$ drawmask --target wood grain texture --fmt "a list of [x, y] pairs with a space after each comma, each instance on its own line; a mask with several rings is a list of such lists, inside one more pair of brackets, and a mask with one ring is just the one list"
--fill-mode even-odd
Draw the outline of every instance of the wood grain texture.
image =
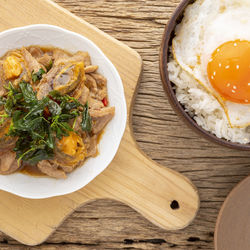
[[[165, 229], [171, 230], [182, 229], [191, 223], [197, 213], [199, 206], [199, 199], [196, 188], [185, 176], [168, 168], [164, 168], [150, 159], [138, 148], [131, 131], [131, 111], [142, 67], [142, 60], [138, 53], [134, 50], [91, 25], [49, 0], [19, 0], [19, 4], [14, 0], [8, 0], [8, 2], [1, 0], [5, 3], [5, 7], [0, 13], [3, 21], [0, 25], [0, 30], [37, 23], [46, 23], [60, 26], [79, 33], [87, 37], [97, 44], [115, 65], [122, 79], [128, 110], [128, 117], [125, 132], [115, 157], [106, 170], [81, 190], [68, 195], [46, 199], [33, 200], [21, 198], [5, 192], [0, 192], [0, 230], [22, 243], [29, 245], [37, 245], [45, 241], [64, 219], [82, 205], [98, 199], [109, 198], [123, 202], [132, 207], [153, 223]], [[16, 13], [15, 18], [9, 20], [10, 9]]]
[[[191, 249], [213, 249], [213, 235], [216, 218], [220, 207], [226, 196], [232, 188], [250, 172], [249, 153], [224, 148], [209, 142], [198, 136], [185, 125], [175, 114], [169, 105], [161, 85], [158, 66], [158, 57], [161, 38], [165, 25], [172, 12], [180, 0], [132, 0], [128, 1], [120, 0], [84, 0], [80, 1], [72, 0], [56, 0], [57, 3], [116, 38], [124, 42], [139, 52], [144, 61], [144, 70], [139, 90], [134, 107], [133, 126], [137, 141], [144, 152], [159, 163], [181, 172], [191, 179], [198, 187], [201, 198], [201, 208], [198, 216], [191, 226], [178, 232], [167, 232], [153, 225], [132, 209], [118, 202], [107, 200], [100, 200], [89, 204], [79, 209], [67, 219], [51, 237], [42, 245], [33, 249]], [[28, 249], [4, 234], [0, 234], [0, 249]]]

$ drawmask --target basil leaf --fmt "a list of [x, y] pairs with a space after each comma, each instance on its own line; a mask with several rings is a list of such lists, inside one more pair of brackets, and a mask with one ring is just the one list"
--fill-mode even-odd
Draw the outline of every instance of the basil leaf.
[[50, 112], [52, 115], [52, 116], [56, 116], [61, 114], [62, 110], [60, 106], [55, 102], [51, 100], [50, 99], [48, 106], [48, 108]]
[[4, 108], [5, 108], [5, 112], [10, 116], [11, 116], [12, 110], [15, 104], [15, 101], [12, 95], [10, 95], [9, 97], [8, 95]]
[[67, 122], [60, 122], [59, 125], [60, 127], [67, 131], [73, 131], [73, 130]]
[[53, 157], [53, 151], [49, 151], [44, 149], [42, 149], [34, 151], [31, 155], [28, 155], [24, 161], [31, 165], [36, 165], [39, 161], [52, 159]]
[[5, 98], [1, 96], [0, 99], [0, 106], [5, 105], [6, 101], [6, 98]]
[[38, 72], [34, 73], [34, 71], [32, 71], [31, 78], [32, 76], [32, 80], [34, 83], [37, 82], [37, 81], [42, 79], [42, 75], [46, 73], [45, 72], [43, 68], [40, 68]]
[[18, 160], [19, 161], [21, 160], [30, 165], [36, 165], [39, 161], [52, 159], [53, 157], [53, 151], [49, 150], [48, 150], [44, 147], [31, 147], [30, 149], [25, 152], [21, 155], [17, 154]]
[[46, 141], [47, 144], [49, 148], [54, 149], [54, 142], [52, 134], [52, 131], [50, 127], [48, 129], [48, 137]]
[[44, 109], [48, 104], [50, 100], [48, 97], [46, 97], [44, 98], [32, 106], [32, 107], [28, 113], [24, 118], [25, 119], [26, 119], [30, 116], [35, 116], [40, 115], [40, 117], [43, 113]]
[[71, 119], [75, 118], [76, 116], [72, 114], [61, 114], [58, 120], [60, 122], [66, 122], [70, 120]]
[[90, 132], [92, 128], [92, 121], [91, 117], [89, 113], [88, 107], [88, 103], [87, 102], [84, 106], [84, 109], [82, 113], [82, 119], [81, 126], [83, 131], [85, 131]]
[[23, 81], [19, 83], [19, 86], [22, 92], [25, 102], [29, 104], [33, 102], [37, 101], [36, 94], [33, 90], [32, 86], [28, 83], [24, 81]]

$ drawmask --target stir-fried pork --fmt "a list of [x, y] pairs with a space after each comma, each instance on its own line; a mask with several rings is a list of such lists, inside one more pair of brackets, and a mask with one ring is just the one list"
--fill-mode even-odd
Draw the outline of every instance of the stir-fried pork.
[[[107, 82], [106, 78], [97, 72], [98, 66], [92, 65], [89, 53], [80, 51], [73, 54], [58, 48], [44, 48], [36, 46], [9, 51], [5, 56], [0, 59], [0, 96], [7, 99], [7, 92], [6, 88], [10, 80], [17, 89], [20, 81], [25, 81], [29, 82], [36, 93], [38, 101], [48, 96], [52, 98], [49, 93], [54, 90], [58, 91], [62, 95], [68, 95], [73, 97], [81, 103], [80, 108], [80, 112], [84, 112], [83, 109], [87, 106], [91, 127], [86, 129], [83, 124], [83, 115], [70, 120], [69, 124], [72, 128], [68, 134], [54, 140], [55, 146], [53, 158], [44, 158], [37, 163], [36, 167], [44, 174], [57, 179], [64, 179], [67, 177], [66, 173], [70, 173], [77, 167], [82, 164], [85, 159], [89, 157], [95, 157], [98, 153], [98, 140], [108, 122], [113, 118], [115, 111], [115, 107], [107, 107], [108, 103]], [[15, 146], [18, 138], [7, 135], [12, 122], [10, 117], [5, 120], [0, 122], [0, 174], [9, 174], [15, 172], [22, 164], [22, 159], [16, 160]], [[5, 114], [3, 104], [0, 108], [0, 114]]]

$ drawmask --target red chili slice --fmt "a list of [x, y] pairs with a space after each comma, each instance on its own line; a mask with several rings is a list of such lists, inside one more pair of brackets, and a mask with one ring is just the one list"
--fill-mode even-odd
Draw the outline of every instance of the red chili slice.
[[105, 107], [108, 105], [108, 101], [106, 97], [104, 97], [102, 101]]

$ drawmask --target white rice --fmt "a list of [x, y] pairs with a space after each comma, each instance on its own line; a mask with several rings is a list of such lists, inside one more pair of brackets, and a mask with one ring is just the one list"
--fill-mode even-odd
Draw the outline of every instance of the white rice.
[[223, 138], [230, 141], [245, 144], [250, 142], [250, 131], [249, 127], [245, 128], [231, 128], [229, 124], [225, 113], [223, 109], [215, 97], [210, 94], [192, 77], [179, 66], [173, 58], [168, 64], [169, 76], [170, 81], [176, 85], [176, 95], [179, 102], [185, 107], [185, 111], [197, 122], [197, 124], [206, 130], [211, 132], [219, 138]]

